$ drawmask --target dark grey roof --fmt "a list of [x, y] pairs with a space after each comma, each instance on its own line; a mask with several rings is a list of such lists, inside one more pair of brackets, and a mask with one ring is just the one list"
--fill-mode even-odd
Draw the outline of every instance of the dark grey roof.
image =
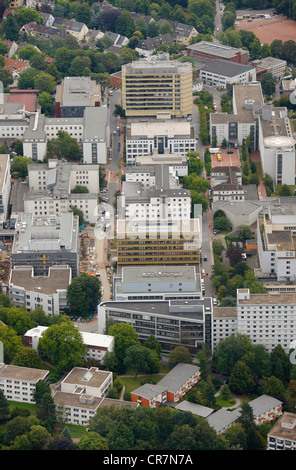
[[215, 59], [216, 60], [210, 60], [204, 61], [204, 64], [200, 68], [201, 71], [205, 71], [229, 77], [233, 77], [254, 69], [255, 69], [255, 66], [250, 66], [237, 63], [231, 61]]

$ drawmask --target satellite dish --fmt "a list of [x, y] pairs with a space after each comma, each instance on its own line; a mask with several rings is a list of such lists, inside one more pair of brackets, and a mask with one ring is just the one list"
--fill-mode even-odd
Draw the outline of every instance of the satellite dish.
[[290, 100], [291, 104], [296, 105], [296, 88], [290, 95]]

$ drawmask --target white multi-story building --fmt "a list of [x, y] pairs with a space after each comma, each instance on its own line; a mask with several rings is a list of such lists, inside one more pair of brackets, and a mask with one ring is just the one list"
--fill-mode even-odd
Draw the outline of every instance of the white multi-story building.
[[[48, 164], [31, 164], [29, 167], [28, 176], [29, 190], [26, 194], [24, 200], [25, 212], [30, 212], [36, 216], [54, 216], [71, 210], [71, 206], [82, 210], [85, 222], [94, 223], [97, 221], [97, 209], [99, 186], [99, 169], [98, 165], [78, 165], [56, 160], [49, 160]], [[82, 186], [88, 189], [88, 193], [79, 193], [73, 192], [76, 186]]]
[[272, 428], [269, 432], [267, 436], [267, 450], [296, 450], [296, 413], [284, 412], [280, 418], [276, 422]]
[[178, 299], [186, 300], [201, 299], [203, 296], [203, 289], [200, 274], [196, 272], [196, 266], [158, 266], [158, 267], [144, 266], [130, 267], [123, 267], [120, 276], [114, 276], [113, 281], [113, 298], [115, 301], [132, 300], [161, 300]]
[[295, 140], [290, 125], [289, 118], [287, 112], [287, 108], [278, 108], [270, 107], [264, 109], [259, 124], [259, 144], [262, 168], [263, 174], [268, 174], [272, 179], [275, 185], [280, 185], [284, 184], [291, 185], [295, 185]]
[[58, 138], [59, 131], [63, 131], [68, 133], [70, 137], [76, 139], [82, 150], [83, 163], [88, 164], [105, 164], [107, 161], [107, 148], [109, 145], [109, 111], [107, 107], [86, 107], [83, 111], [83, 117], [78, 117], [74, 116], [64, 117], [47, 118], [43, 115], [37, 112], [31, 115], [30, 118], [24, 121], [14, 122], [14, 127], [9, 129], [4, 135], [7, 137], [14, 137], [23, 140], [23, 148], [24, 155], [34, 161], [43, 160], [46, 155], [48, 141]]
[[237, 311], [238, 333], [247, 335], [251, 340], [254, 345], [264, 345], [267, 351], [271, 352], [277, 345], [281, 345], [284, 350], [288, 353], [291, 347], [296, 338], [296, 298], [295, 294], [250, 294], [249, 289], [237, 289]]
[[36, 384], [40, 381], [45, 381], [49, 386], [49, 371], [45, 370], [26, 367], [22, 367], [0, 363], [0, 387], [6, 399], [19, 402], [35, 403], [34, 398], [34, 393], [36, 388]]
[[12, 302], [17, 306], [24, 307], [28, 310], [34, 310], [37, 306], [41, 306], [46, 315], [57, 315], [63, 312], [69, 307], [67, 299], [67, 288], [71, 282], [72, 278], [71, 269], [66, 266], [51, 266], [48, 271], [48, 275], [44, 276], [34, 276], [34, 271], [33, 267], [27, 266], [16, 266], [10, 271], [9, 288], [9, 296]]
[[250, 138], [250, 146], [252, 150], [259, 150], [260, 154], [263, 173], [270, 175], [274, 183], [278, 185], [284, 184], [291, 185], [295, 185], [295, 141], [293, 137], [287, 113], [286, 107], [273, 107], [264, 105], [263, 97], [260, 83], [256, 82], [252, 82], [247, 84], [233, 86], [233, 114], [221, 113], [210, 113], [210, 129], [211, 143], [216, 136], [217, 145], [221, 145], [225, 138], [228, 143], [242, 145], [244, 139]]
[[226, 60], [212, 59], [213, 60], [208, 59], [200, 66], [199, 71], [199, 78], [206, 84], [217, 87], [226, 89], [226, 88], [235, 84], [242, 84], [251, 82], [256, 80], [256, 67], [238, 63]]
[[257, 242], [260, 267], [259, 272], [266, 276], [270, 276], [278, 281], [290, 281], [294, 282], [296, 279], [296, 252], [295, 247], [296, 225], [296, 213], [294, 204], [276, 203], [269, 207], [267, 213], [259, 215], [257, 223]]
[[113, 376], [112, 372], [100, 370], [94, 367], [87, 369], [78, 367], [74, 367], [61, 382], [60, 390], [55, 393], [53, 397], [56, 407], [64, 413], [64, 418], [66, 422], [75, 424], [84, 425], [94, 416], [97, 409], [102, 400], [107, 394], [112, 387], [113, 381]]
[[137, 157], [157, 155], [160, 159], [162, 156], [165, 160], [169, 155], [174, 156], [174, 154], [185, 155], [191, 151], [196, 151], [197, 145], [196, 135], [194, 133], [194, 127], [185, 119], [160, 120], [149, 118], [139, 120], [130, 122], [127, 126], [126, 139], [126, 161], [127, 165], [131, 165], [135, 164]]
[[2, 154], [0, 157], [0, 226], [7, 219], [9, 199], [10, 195], [11, 187], [10, 164], [10, 154]]
[[[106, 353], [114, 351], [114, 337], [109, 335], [80, 331], [82, 338], [83, 342], [86, 346], [86, 351], [85, 360], [89, 359], [98, 361], [102, 361]], [[42, 326], [37, 326], [26, 332], [24, 336], [24, 345], [31, 348], [37, 350], [39, 341], [41, 337], [48, 327]]]

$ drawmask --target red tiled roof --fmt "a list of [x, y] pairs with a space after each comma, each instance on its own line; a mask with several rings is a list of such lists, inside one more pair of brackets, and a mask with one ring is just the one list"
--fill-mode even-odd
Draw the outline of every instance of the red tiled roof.
[[39, 90], [33, 89], [23, 90], [19, 89], [11, 89], [10, 91], [9, 98], [9, 102], [12, 103], [24, 103], [25, 107], [26, 112], [32, 112], [36, 111], [38, 100], [37, 102]]
[[9, 72], [15, 72], [13, 71], [20, 72], [21, 72], [29, 65], [29, 61], [11, 59], [6, 57], [4, 57], [4, 63], [5, 61], [4, 69], [11, 71]]
[[16, 10], [6, 8], [3, 14], [3, 19], [7, 18], [8, 14], [10, 14], [14, 15], [15, 11]]

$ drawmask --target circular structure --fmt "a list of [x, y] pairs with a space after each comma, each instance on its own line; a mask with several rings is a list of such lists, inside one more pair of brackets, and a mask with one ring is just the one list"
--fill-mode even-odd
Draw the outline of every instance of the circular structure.
[[276, 148], [293, 146], [295, 144], [295, 140], [291, 137], [285, 136], [269, 136], [264, 139], [264, 146], [270, 148]]

